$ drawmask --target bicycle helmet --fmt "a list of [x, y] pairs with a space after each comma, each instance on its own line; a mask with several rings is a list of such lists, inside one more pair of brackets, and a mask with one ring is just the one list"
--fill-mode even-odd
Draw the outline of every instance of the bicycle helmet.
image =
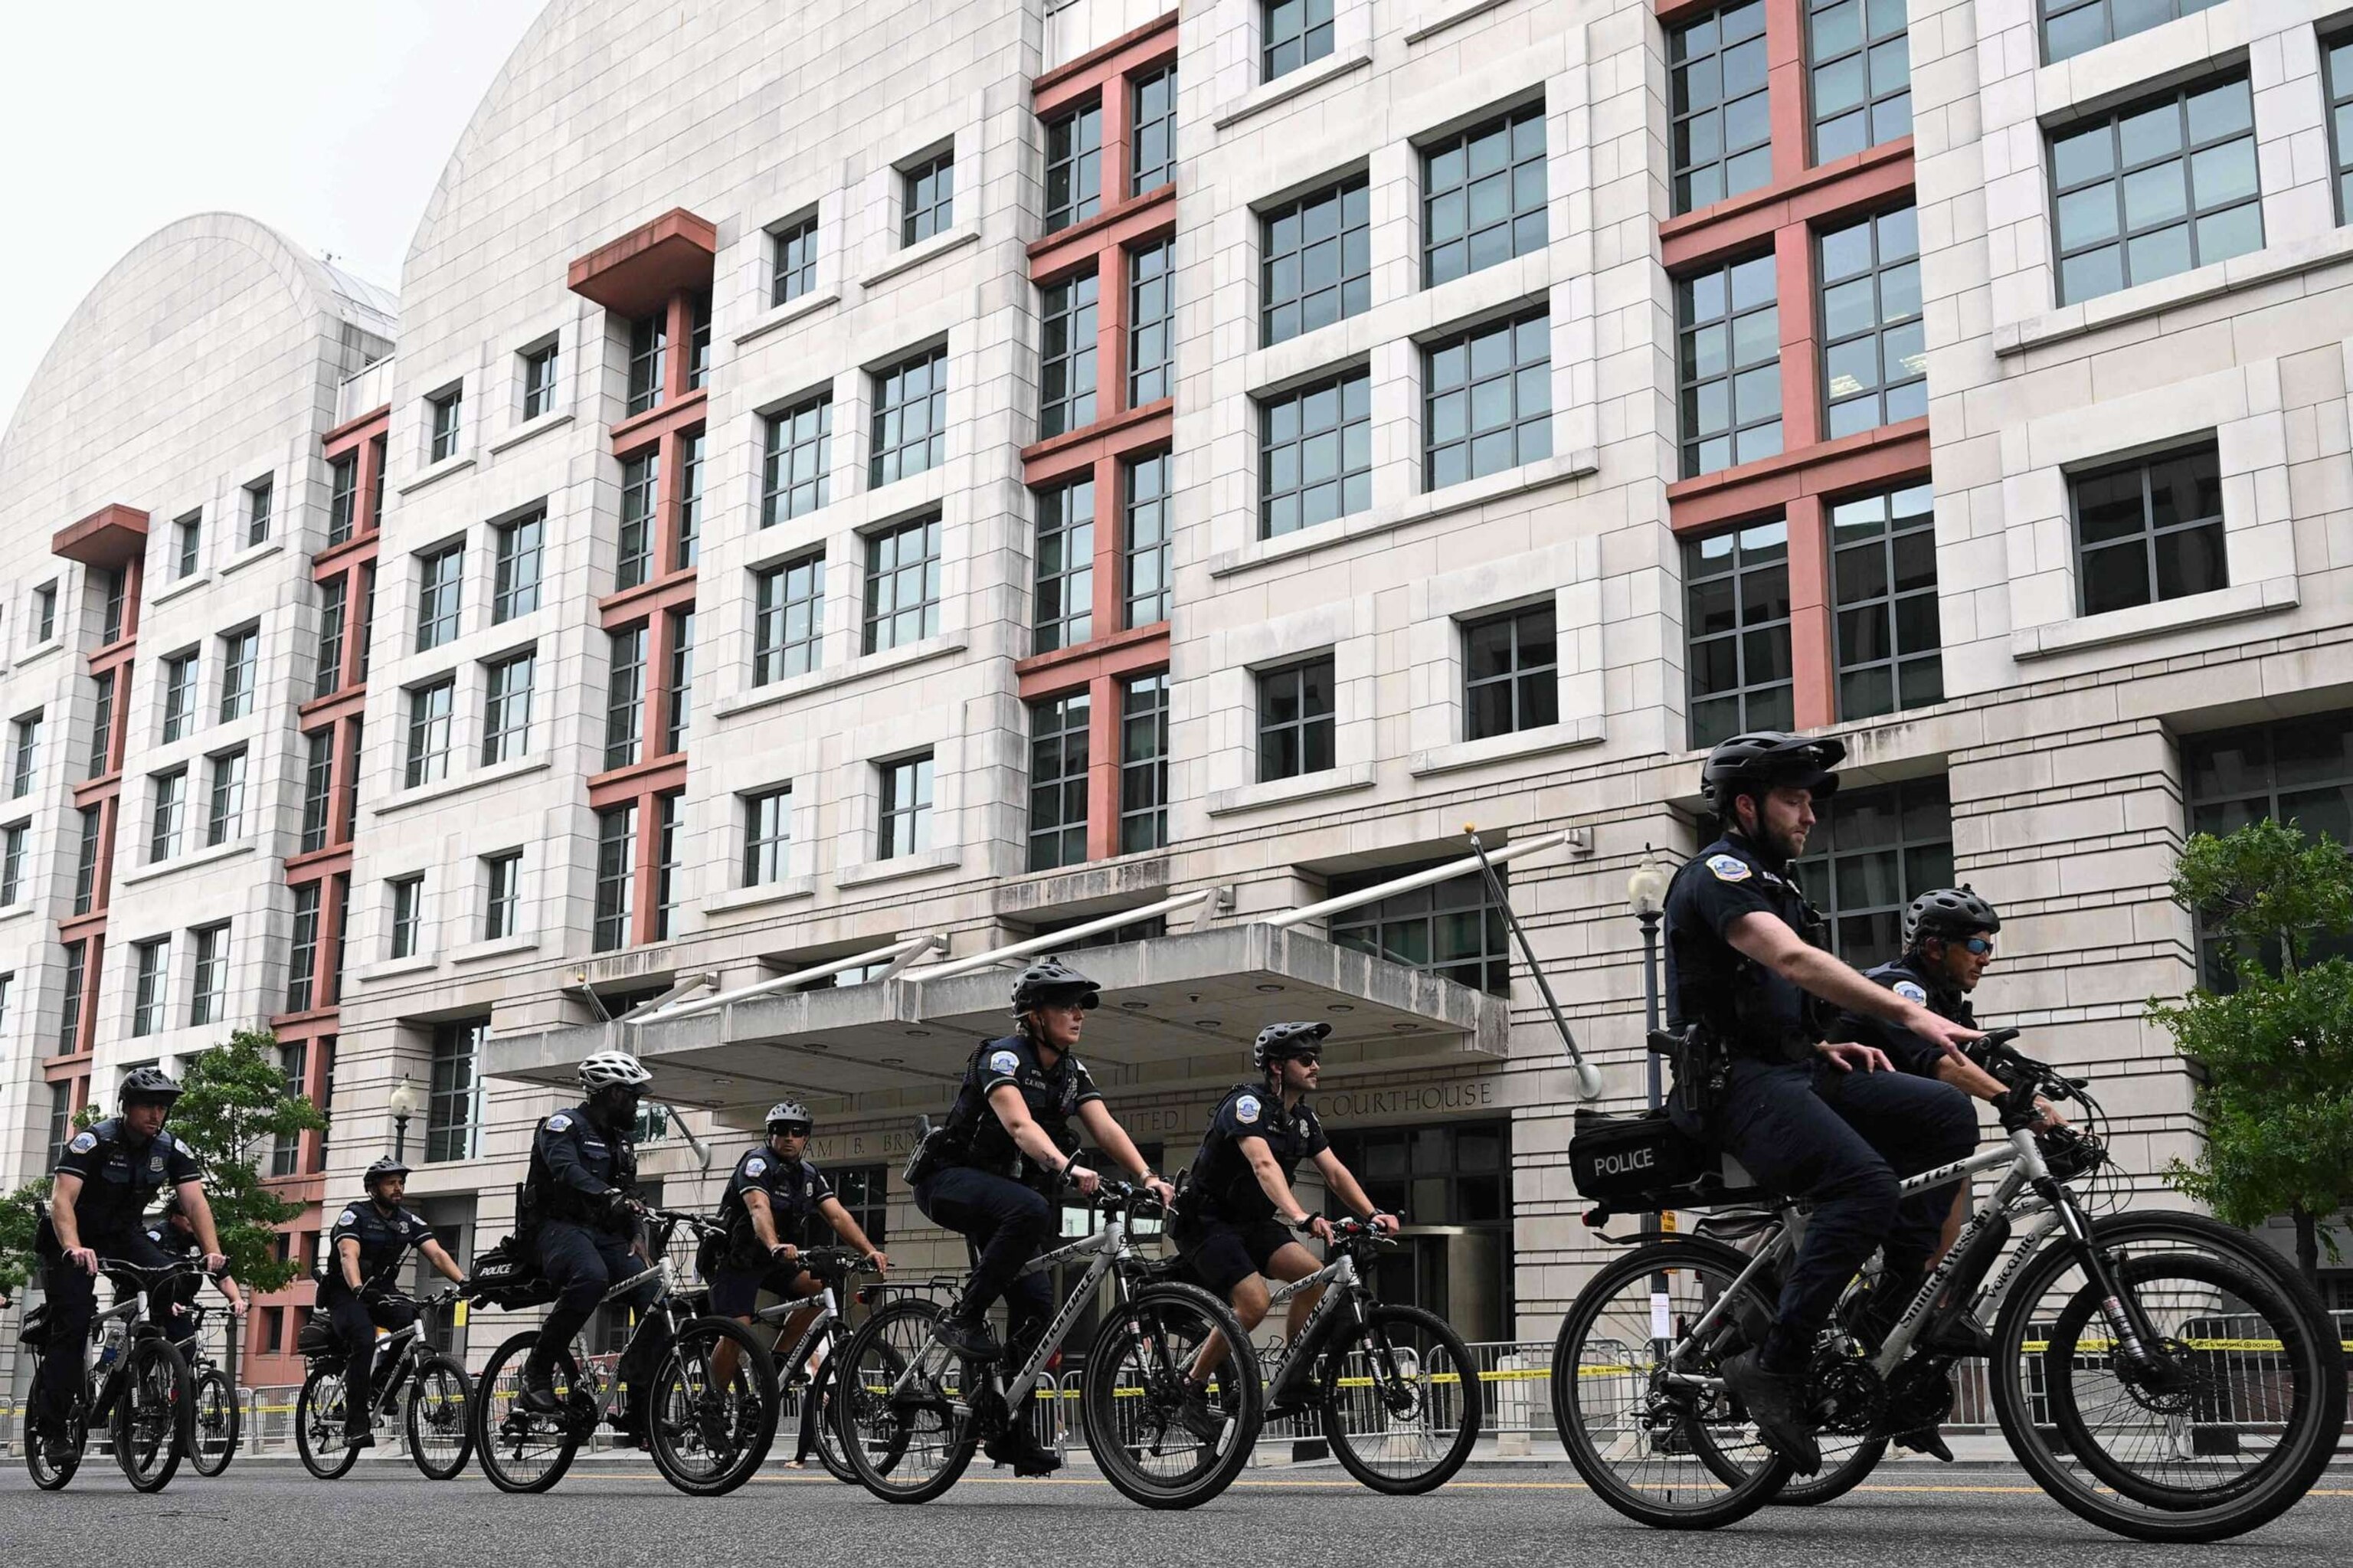
[[1301, 1055], [1314, 1049], [1332, 1033], [1332, 1026], [1327, 1022], [1287, 1022], [1271, 1024], [1259, 1033], [1252, 1044], [1251, 1056], [1253, 1067], [1261, 1072], [1271, 1070], [1277, 1063]]
[[134, 1104], [159, 1101], [168, 1107], [181, 1096], [183, 1089], [172, 1077], [156, 1066], [148, 1065], [135, 1068], [124, 1077], [118, 1092], [121, 1105], [126, 1108]]
[[786, 1100], [776, 1103], [767, 1110], [765, 1120], [766, 1129], [772, 1135], [786, 1128], [796, 1126], [804, 1136], [812, 1129], [813, 1119], [807, 1107], [800, 1102]]
[[1784, 788], [1806, 789], [1819, 800], [1835, 792], [1838, 785], [1837, 765], [1846, 757], [1844, 743], [1833, 738], [1816, 738], [1783, 732], [1756, 732], [1736, 736], [1713, 747], [1703, 768], [1702, 795], [1713, 807], [1728, 817], [1732, 800], [1740, 795]]
[[650, 1082], [651, 1075], [636, 1057], [626, 1052], [616, 1050], [603, 1050], [593, 1054], [580, 1063], [577, 1075], [581, 1087], [591, 1093], [608, 1087], [639, 1088]]
[[2000, 922], [1995, 908], [1965, 884], [1957, 888], [1938, 888], [1921, 894], [1907, 906], [1902, 918], [1902, 942], [1907, 952], [1927, 937], [1964, 937], [1980, 932], [1989, 934], [2000, 931]]
[[364, 1191], [373, 1198], [377, 1181], [387, 1177], [396, 1176], [405, 1180], [411, 1172], [410, 1168], [398, 1160], [387, 1157], [378, 1159], [367, 1167], [364, 1174]]
[[1015, 981], [1011, 992], [1011, 1011], [1017, 1018], [1039, 1005], [1061, 1001], [1076, 1000], [1082, 1007], [1092, 1010], [1099, 1006], [1099, 985], [1052, 957], [1026, 966]]

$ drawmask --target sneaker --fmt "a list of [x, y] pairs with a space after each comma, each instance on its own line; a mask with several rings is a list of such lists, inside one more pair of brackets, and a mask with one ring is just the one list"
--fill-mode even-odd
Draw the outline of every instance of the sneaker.
[[634, 1407], [627, 1406], [609, 1414], [608, 1421], [622, 1446], [643, 1448], [648, 1447], [648, 1438], [642, 1414]]
[[362, 1427], [346, 1431], [344, 1444], [346, 1449], [359, 1449], [372, 1447], [375, 1442], [371, 1428]]
[[934, 1321], [932, 1331], [934, 1338], [953, 1351], [969, 1360], [985, 1361], [995, 1359], [1002, 1353], [1002, 1348], [991, 1334], [984, 1321], [944, 1316]]
[[533, 1414], [552, 1414], [560, 1413], [564, 1407], [554, 1387], [552, 1373], [549, 1370], [526, 1365], [520, 1375], [518, 1392], [514, 1404], [518, 1410]]
[[1773, 1372], [1763, 1366], [1758, 1351], [1750, 1349], [1723, 1363], [1721, 1371], [1726, 1385], [1757, 1425], [1761, 1440], [1804, 1476], [1820, 1471], [1820, 1452], [1805, 1419], [1806, 1397], [1805, 1378], [1797, 1375]]
[[1894, 1435], [1892, 1440], [1896, 1446], [1926, 1455], [1942, 1463], [1952, 1464], [1957, 1460], [1936, 1427], [1927, 1426], [1907, 1433]]
[[1061, 1462], [1059, 1454], [1040, 1444], [1025, 1425], [990, 1438], [984, 1447], [988, 1457], [998, 1464], [1011, 1466], [1017, 1477], [1041, 1477], [1058, 1470]]
[[706, 1451], [714, 1455], [732, 1453], [735, 1447], [733, 1432], [725, 1411], [717, 1407], [715, 1402], [705, 1404], [697, 1414], [696, 1421], [698, 1433]]
[[1184, 1428], [1205, 1445], [1216, 1445], [1221, 1441], [1226, 1432], [1227, 1424], [1225, 1416], [1210, 1404], [1206, 1385], [1194, 1383], [1188, 1379], [1185, 1382], [1176, 1416]]

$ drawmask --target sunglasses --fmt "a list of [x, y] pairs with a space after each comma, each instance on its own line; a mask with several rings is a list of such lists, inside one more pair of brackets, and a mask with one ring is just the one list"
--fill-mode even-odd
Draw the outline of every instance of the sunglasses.
[[1320, 1052], [1307, 1051], [1293, 1054], [1290, 1059], [1303, 1065], [1317, 1065], [1320, 1061]]
[[1995, 951], [1995, 943], [1989, 938], [1974, 937], [1963, 939], [1960, 945], [1969, 953], [1976, 956], [1989, 956]]
[[776, 1133], [787, 1137], [807, 1138], [810, 1134], [811, 1128], [809, 1124], [800, 1123], [781, 1123], [772, 1129]]

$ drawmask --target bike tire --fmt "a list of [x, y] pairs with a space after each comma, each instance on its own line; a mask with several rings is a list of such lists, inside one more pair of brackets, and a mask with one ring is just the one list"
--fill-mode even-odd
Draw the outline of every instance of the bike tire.
[[31, 1430], [30, 1413], [40, 1408], [42, 1401], [40, 1373], [37, 1367], [32, 1391], [26, 1403], [26, 1426], [23, 1438], [24, 1453], [28, 1472], [37, 1488], [46, 1491], [58, 1491], [67, 1486], [77, 1473], [87, 1446], [87, 1411], [79, 1401], [68, 1419], [68, 1454], [53, 1466], [45, 1446]]
[[[979, 1371], [970, 1363], [955, 1362], [955, 1383], [930, 1386], [913, 1398], [892, 1402], [883, 1397], [909, 1368], [911, 1355], [930, 1342], [932, 1323], [942, 1314], [936, 1302], [905, 1298], [873, 1314], [849, 1340], [841, 1351], [837, 1407], [844, 1453], [859, 1483], [873, 1496], [893, 1503], [920, 1504], [944, 1495], [966, 1470], [978, 1446], [978, 1425], [968, 1409], [957, 1414], [953, 1404], [978, 1385]], [[938, 1439], [923, 1446], [938, 1450], [938, 1463], [926, 1475], [892, 1478], [917, 1438], [925, 1436], [924, 1421], [937, 1423]]]
[[142, 1493], [159, 1492], [170, 1483], [193, 1445], [191, 1377], [185, 1359], [177, 1347], [160, 1338], [135, 1339], [124, 1353], [121, 1387], [112, 1408], [110, 1425], [116, 1461], [133, 1489]]
[[[578, 1369], [568, 1346], [558, 1351], [551, 1371], [559, 1396], [566, 1401], [565, 1409], [552, 1414], [522, 1414], [512, 1409], [522, 1362], [540, 1337], [537, 1331], [525, 1331], [507, 1339], [494, 1352], [474, 1384], [470, 1401], [475, 1454], [486, 1477], [503, 1492], [529, 1495], [545, 1492], [564, 1478], [593, 1425], [594, 1412], [584, 1425], [576, 1409]], [[543, 1467], [535, 1469], [526, 1467], [525, 1446]]]
[[308, 1370], [298, 1396], [295, 1415], [296, 1451], [306, 1469], [320, 1480], [340, 1479], [356, 1463], [358, 1452], [343, 1443], [346, 1391], [341, 1371], [324, 1362], [313, 1362]]
[[208, 1366], [195, 1377], [192, 1416], [193, 1440], [188, 1461], [198, 1475], [214, 1478], [226, 1471], [234, 1457], [241, 1430], [241, 1413], [233, 1386], [218, 1368]]
[[1866, 1480], [1884, 1457], [1890, 1443], [1883, 1437], [1863, 1440], [1835, 1464], [1826, 1461], [1823, 1468], [1812, 1477], [1793, 1476], [1768, 1502], [1770, 1507], [1816, 1508], [1844, 1496]]
[[[1450, 1480], [1469, 1458], [1481, 1430], [1484, 1399], [1478, 1371], [1466, 1344], [1444, 1319], [1419, 1307], [1384, 1304], [1373, 1306], [1324, 1351], [1321, 1393], [1323, 1426], [1335, 1456], [1352, 1477], [1374, 1491], [1398, 1496], [1425, 1494]], [[1381, 1467], [1365, 1447], [1367, 1438], [1386, 1438], [1388, 1434], [1351, 1432], [1345, 1414], [1350, 1404], [1360, 1406], [1395, 1431], [1395, 1423], [1415, 1413], [1399, 1411], [1400, 1400], [1414, 1399], [1422, 1415], [1451, 1387], [1458, 1405], [1447, 1444], [1419, 1468]], [[1398, 1342], [1409, 1335], [1422, 1341], [1416, 1359], [1422, 1362], [1399, 1383], [1395, 1361]], [[1374, 1410], [1353, 1385], [1360, 1379], [1369, 1384], [1369, 1396], [1381, 1405]], [[1429, 1369], [1441, 1356], [1452, 1368]]]
[[451, 1480], [461, 1473], [471, 1456], [475, 1441], [471, 1417], [472, 1386], [461, 1364], [447, 1355], [430, 1354], [417, 1363], [406, 1402], [403, 1426], [410, 1457], [423, 1476], [437, 1481]]
[[[2004, 1306], [1996, 1331], [1991, 1391], [1995, 1410], [2012, 1449], [2038, 1485], [2077, 1516], [2131, 1540], [2202, 1543], [2238, 1536], [2270, 1521], [2307, 1494], [2333, 1457], [2346, 1420], [2346, 1368], [2336, 1329], [2309, 1283], [2269, 1257], [2242, 1233], [2184, 1215], [2122, 1215], [2094, 1223], [2093, 1242], [2112, 1255], [2119, 1289], [2137, 1291], [2150, 1278], [2171, 1273], [2261, 1305], [2281, 1331], [2279, 1351], [2291, 1364], [2296, 1407], [2269, 1457], [2248, 1474], [2200, 1489], [2163, 1486], [2116, 1462], [2084, 1421], [2073, 1390], [2076, 1361], [2098, 1347], [2078, 1338], [2087, 1326], [2107, 1332], [2089, 1278], [2048, 1322], [2035, 1321], [2045, 1295], [2081, 1265], [2074, 1246], [2054, 1245], [2030, 1262]], [[2031, 1372], [2039, 1368], [2049, 1390], [2050, 1425], [2035, 1420]], [[2210, 1251], [2209, 1256], [2149, 1250], [2182, 1242]], [[2029, 1350], [2031, 1336], [2040, 1333], [2041, 1350]]]
[[858, 1485], [858, 1477], [848, 1457], [841, 1440], [838, 1413], [834, 1408], [838, 1385], [835, 1371], [839, 1352], [848, 1339], [846, 1334], [835, 1337], [825, 1360], [811, 1376], [804, 1398], [817, 1403], [818, 1412], [813, 1430], [817, 1456], [827, 1472], [840, 1483]]
[[[1190, 1510], [1221, 1494], [1250, 1463], [1263, 1418], [1264, 1380], [1248, 1338], [1226, 1305], [1198, 1287], [1166, 1282], [1143, 1288], [1105, 1317], [1081, 1374], [1081, 1401], [1087, 1442], [1105, 1479], [1131, 1500], [1155, 1510]], [[1203, 1449], [1187, 1468], [1166, 1476], [1148, 1470], [1142, 1450], [1157, 1458], [1171, 1435], [1183, 1376], [1212, 1330], [1229, 1346], [1229, 1357], [1211, 1380], [1211, 1395], [1226, 1419], [1219, 1439], [1207, 1445], [1186, 1431], [1183, 1439]]]
[[[647, 1407], [648, 1446], [658, 1471], [677, 1489], [692, 1496], [721, 1496], [741, 1488], [764, 1464], [773, 1442], [780, 1402], [773, 1360], [754, 1332], [728, 1318], [702, 1317], [689, 1321], [680, 1330], [653, 1376]], [[703, 1404], [712, 1398], [711, 1356], [722, 1340], [737, 1348], [735, 1410], [726, 1425], [733, 1453], [712, 1465], [697, 1465], [692, 1450], [699, 1446], [711, 1452], [700, 1425]]]

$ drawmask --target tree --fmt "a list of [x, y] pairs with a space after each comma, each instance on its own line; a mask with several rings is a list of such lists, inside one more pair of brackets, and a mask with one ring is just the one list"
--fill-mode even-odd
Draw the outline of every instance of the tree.
[[2194, 835], [2170, 883], [2174, 899], [2206, 920], [2232, 985], [2225, 991], [2197, 986], [2178, 1004], [2151, 1001], [2148, 1016], [2172, 1036], [2178, 1052], [2204, 1069], [2199, 1101], [2208, 1137], [2194, 1162], [2173, 1161], [2168, 1179], [2226, 1222], [2249, 1229], [2283, 1212], [2295, 1225], [2298, 1266], [2316, 1282], [2321, 1245], [2338, 1256], [2330, 1217], [2353, 1203], [2353, 963], [2338, 956], [2313, 961], [2315, 943], [2353, 931], [2353, 859], [2335, 842], [2265, 818], [2222, 837]]
[[325, 1127], [323, 1115], [306, 1097], [288, 1094], [273, 1033], [263, 1029], [237, 1031], [230, 1039], [187, 1060], [182, 1075], [183, 1094], [173, 1108], [169, 1128], [205, 1164], [206, 1192], [223, 1248], [235, 1276], [257, 1293], [278, 1289], [293, 1281], [298, 1268], [277, 1256], [275, 1227], [301, 1213], [304, 1206], [284, 1201], [266, 1186], [257, 1161], [277, 1139]]
[[33, 1248], [41, 1205], [46, 1202], [50, 1182], [47, 1176], [0, 1197], [0, 1290], [13, 1294], [26, 1283], [32, 1272]]

